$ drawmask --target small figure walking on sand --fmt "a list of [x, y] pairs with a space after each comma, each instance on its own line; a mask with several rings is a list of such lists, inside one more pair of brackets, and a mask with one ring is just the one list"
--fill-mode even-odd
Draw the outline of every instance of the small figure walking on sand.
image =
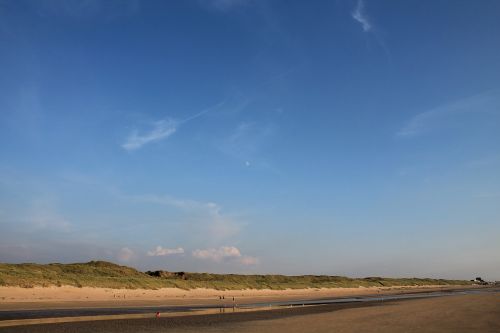
[[155, 317], [158, 318], [160, 318], [160, 312], [156, 312], [156, 313]]

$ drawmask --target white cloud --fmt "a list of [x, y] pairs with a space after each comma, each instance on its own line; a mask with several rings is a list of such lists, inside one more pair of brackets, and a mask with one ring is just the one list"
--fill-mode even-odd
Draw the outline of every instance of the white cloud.
[[180, 247], [176, 248], [171, 248], [173, 249], [168, 248], [164, 248], [161, 246], [157, 246], [154, 250], [150, 251], [147, 252], [147, 255], [150, 256], [166, 256], [176, 254], [182, 254], [184, 253], [184, 249]]
[[424, 112], [419, 113], [409, 120], [406, 125], [401, 128], [396, 134], [399, 137], [412, 137], [420, 134], [439, 124], [443, 124], [453, 116], [469, 113], [498, 113], [498, 109], [500, 106], [500, 91], [495, 90], [479, 94], [468, 98], [462, 99], [445, 104]]
[[150, 143], [159, 141], [163, 139], [167, 138], [176, 132], [178, 124], [178, 122], [172, 119], [164, 119], [166, 120], [161, 120], [154, 123], [151, 130], [145, 133], [140, 134], [137, 130], [134, 130], [129, 136], [126, 141], [122, 146], [125, 149], [130, 151], [135, 150], [140, 148], [144, 145]]
[[131, 249], [127, 247], [124, 247], [120, 249], [117, 255], [117, 259], [122, 262], [128, 262], [134, 258], [135, 257], [135, 253]]
[[351, 14], [354, 20], [355, 20], [361, 24], [363, 31], [367, 32], [371, 30], [372, 26], [368, 19], [368, 18], [364, 11], [364, 3], [362, 0], [358, 0], [357, 4], [354, 10]]
[[235, 247], [230, 247], [224, 246], [217, 249], [213, 248], [201, 250], [199, 248], [192, 253], [195, 258], [206, 260], [206, 259], [211, 260], [218, 262], [222, 261], [225, 258], [237, 257], [241, 257], [240, 250]]
[[218, 248], [210, 248], [201, 250], [199, 249], [193, 251], [192, 254], [195, 258], [202, 260], [208, 260], [220, 263], [221, 262], [227, 262], [231, 261], [233, 262], [237, 262], [244, 265], [254, 265], [258, 263], [258, 259], [254, 257], [248, 256], [243, 256], [238, 248], [231, 246], [222, 246]]

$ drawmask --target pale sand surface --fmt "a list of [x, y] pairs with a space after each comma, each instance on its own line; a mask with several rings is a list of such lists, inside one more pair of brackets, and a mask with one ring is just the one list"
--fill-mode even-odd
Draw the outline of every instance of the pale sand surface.
[[448, 290], [468, 287], [458, 286], [392, 287], [310, 289], [268, 290], [270, 289], [256, 290], [222, 291], [210, 289], [201, 289], [185, 290], [174, 288], [166, 288], [155, 290], [133, 289], [118, 289], [63, 286], [61, 287], [36, 287], [32, 288], [10, 287], [0, 287], [0, 310], [17, 309], [27, 309], [65, 307], [144, 306], [171, 305], [193, 305], [220, 304], [219, 296], [223, 295], [226, 303], [234, 297], [239, 304], [275, 300], [325, 298], [370, 295], [439, 290]]
[[164, 318], [159, 319], [149, 318], [51, 324], [0, 328], [1, 332], [64, 333], [101, 332], [116, 333], [143, 332], [174, 332], [178, 333], [197, 332], [274, 332], [281, 333], [310, 332], [317, 333], [336, 332], [340, 333], [373, 332], [395, 333], [400, 332], [500, 332], [500, 294], [496, 292], [471, 295], [461, 295], [383, 302], [375, 302], [360, 304], [338, 304], [321, 306], [240, 313]]

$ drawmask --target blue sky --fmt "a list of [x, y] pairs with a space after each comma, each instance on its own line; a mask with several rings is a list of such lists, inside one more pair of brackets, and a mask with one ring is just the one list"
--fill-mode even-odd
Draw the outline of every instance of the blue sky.
[[0, 262], [69, 262], [105, 259], [143, 269], [260, 273], [413, 276], [500, 279], [500, 22], [499, 1], [301, 1], [203, 0], [181, 1], [2, 1], [0, 10]]

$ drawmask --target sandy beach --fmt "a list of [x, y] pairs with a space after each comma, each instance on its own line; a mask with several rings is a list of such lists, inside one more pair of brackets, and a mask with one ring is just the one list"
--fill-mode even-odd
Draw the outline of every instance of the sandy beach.
[[365, 332], [500, 332], [500, 294], [496, 292], [470, 295], [460, 295], [382, 302], [353, 303], [277, 309], [277, 310], [175, 317], [109, 320], [82, 322], [73, 322], [0, 328], [2, 332], [60, 333], [65, 332], [118, 332], [122, 333], [135, 332], [241, 332], [284, 332], [288, 333], [303, 332], [342, 332], [346, 333]]
[[403, 292], [436, 291], [471, 288], [462, 286], [389, 287], [308, 289], [268, 290], [270, 289], [252, 290], [224, 291], [209, 289], [199, 289], [185, 290], [173, 288], [165, 288], [156, 290], [134, 289], [116, 289], [63, 286], [61, 287], [36, 287], [32, 288], [10, 287], [0, 287], [0, 310], [19, 309], [28, 309], [66, 307], [140, 306], [167, 305], [221, 304], [219, 297], [224, 296], [224, 301], [228, 301], [235, 297], [236, 302], [240, 304], [276, 300], [325, 298], [402, 293]]

